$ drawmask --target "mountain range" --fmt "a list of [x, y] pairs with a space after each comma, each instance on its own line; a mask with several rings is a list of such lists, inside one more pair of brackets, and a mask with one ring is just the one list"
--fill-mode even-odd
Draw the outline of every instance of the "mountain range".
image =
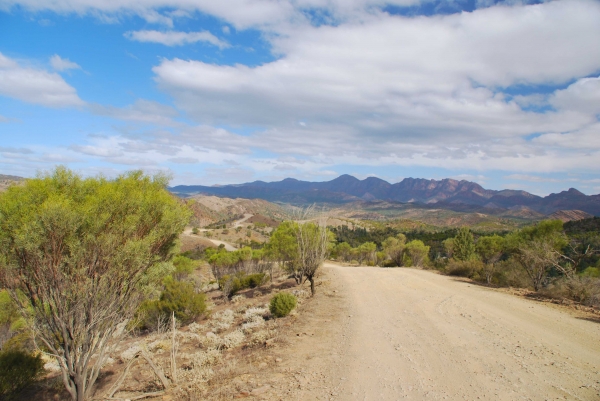
[[539, 213], [548, 214], [561, 210], [580, 210], [600, 217], [600, 195], [586, 195], [573, 188], [562, 192], [542, 197], [520, 190], [489, 190], [474, 182], [450, 179], [434, 180], [414, 178], [405, 178], [400, 182], [393, 184], [375, 177], [371, 177], [361, 180], [349, 175], [343, 175], [330, 181], [322, 182], [302, 181], [290, 178], [275, 182], [256, 181], [242, 184], [215, 186], [181, 185], [170, 188], [171, 192], [183, 197], [198, 194], [212, 195], [235, 198], [261, 199], [273, 202], [281, 202], [295, 204], [324, 203], [342, 204], [359, 201], [374, 202], [380, 201], [429, 205], [453, 210], [466, 208], [473, 209], [529, 209]]

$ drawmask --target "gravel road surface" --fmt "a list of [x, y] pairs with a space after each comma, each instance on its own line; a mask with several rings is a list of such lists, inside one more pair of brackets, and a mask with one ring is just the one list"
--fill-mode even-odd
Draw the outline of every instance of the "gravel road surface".
[[[327, 290], [332, 302], [321, 301], [312, 322], [306, 322], [305, 330], [314, 330], [296, 345], [297, 357], [307, 361], [297, 375], [299, 387], [292, 399], [384, 400], [600, 400], [600, 323], [577, 317], [563, 309], [427, 271], [402, 268], [390, 269], [340, 266], [330, 263], [324, 268], [331, 283]], [[336, 303], [343, 316], [332, 319]], [[296, 368], [287, 364], [292, 371]]]

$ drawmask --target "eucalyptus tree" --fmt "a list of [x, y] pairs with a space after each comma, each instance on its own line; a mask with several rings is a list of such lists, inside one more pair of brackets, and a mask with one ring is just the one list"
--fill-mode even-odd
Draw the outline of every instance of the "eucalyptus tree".
[[169, 179], [164, 175], [148, 176], [139, 171], [127, 173], [113, 180], [102, 177], [84, 178], [63, 167], [58, 167], [54, 171], [26, 181], [23, 185], [13, 186], [0, 195], [0, 281], [9, 291], [22, 314], [30, 322], [35, 341], [58, 360], [65, 387], [73, 400], [82, 401], [92, 398], [94, 385], [112, 347], [116, 345], [145, 295], [173, 267], [169, 262], [173, 255], [179, 235], [189, 221], [191, 215], [187, 206], [165, 191]]

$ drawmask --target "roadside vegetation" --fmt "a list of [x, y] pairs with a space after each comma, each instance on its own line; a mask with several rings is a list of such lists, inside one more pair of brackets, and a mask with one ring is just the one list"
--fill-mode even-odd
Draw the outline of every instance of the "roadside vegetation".
[[530, 288], [540, 296], [575, 301], [585, 305], [600, 307], [600, 218], [592, 218], [563, 224], [560, 220], [547, 220], [510, 232], [486, 233], [474, 232], [466, 227], [438, 232], [412, 231], [401, 233], [390, 227], [369, 230], [362, 228], [349, 229], [345, 227], [333, 229], [337, 242], [332, 251], [331, 257], [342, 262], [387, 267], [420, 267], [434, 269], [449, 275], [469, 278], [491, 286], [504, 287]]
[[[222, 391], [230, 385], [222, 381], [233, 369], [223, 355], [268, 348], [277, 343], [280, 324], [317, 290], [315, 281], [323, 262], [330, 252], [333, 238], [324, 221], [286, 222], [270, 230], [271, 240], [229, 252], [223, 247], [199, 247], [180, 253], [179, 237], [191, 219], [190, 205], [166, 192], [168, 177], [132, 172], [111, 180], [102, 177], [84, 178], [65, 168], [60, 168], [10, 188], [0, 196], [0, 398], [5, 399], [70, 399], [78, 401], [97, 399], [136, 399], [169, 396], [175, 399], [209, 399], [232, 398], [240, 388], [229, 388], [227, 397]], [[254, 219], [253, 229], [264, 231], [272, 220]], [[309, 291], [296, 286], [306, 283]], [[251, 369], [240, 364], [236, 369]]]
[[[0, 398], [5, 399], [70, 399], [78, 401], [97, 399], [136, 399], [168, 396], [172, 399], [228, 399], [249, 394], [243, 384], [230, 380], [257, 367], [243, 361], [264, 358], [266, 366], [277, 362], [260, 353], [285, 341], [283, 328], [291, 325], [298, 310], [318, 291], [320, 269], [327, 258], [358, 265], [436, 269], [444, 274], [472, 279], [488, 286], [528, 288], [540, 296], [573, 300], [586, 305], [600, 307], [600, 218], [564, 223], [551, 219], [510, 232], [479, 232], [465, 228], [436, 231], [413, 226], [401, 232], [396, 226], [378, 226], [368, 229], [359, 225], [327, 227], [327, 219], [305, 213], [294, 220], [279, 222], [267, 217], [236, 213], [235, 218], [222, 217], [209, 230], [192, 225], [201, 220], [193, 205], [166, 192], [168, 177], [131, 172], [110, 181], [102, 177], [84, 178], [61, 167], [0, 193]], [[237, 249], [230, 251], [199, 236], [236, 239]], [[185, 238], [198, 241], [186, 246]]]

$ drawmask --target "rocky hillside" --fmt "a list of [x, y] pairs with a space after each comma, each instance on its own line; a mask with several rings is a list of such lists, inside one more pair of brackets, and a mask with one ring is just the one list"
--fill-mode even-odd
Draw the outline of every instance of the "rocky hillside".
[[576, 221], [590, 218], [594, 217], [592, 215], [582, 211], [578, 210], [561, 210], [551, 214], [546, 217], [549, 219], [558, 220], [562, 220], [563, 222]]
[[16, 176], [10, 175], [6, 175], [0, 174], [0, 192], [6, 190], [9, 186], [20, 182], [24, 180], [24, 178]]
[[270, 223], [269, 225], [273, 225], [277, 222], [284, 220], [289, 217], [289, 211], [279, 205], [260, 199], [245, 199], [239, 198], [233, 199], [214, 196], [196, 195], [189, 197], [195, 201], [192, 207], [194, 215], [194, 224], [203, 227], [220, 222], [229, 222], [237, 219], [249, 214], [255, 216], [255, 221], [263, 220]]
[[579, 210], [594, 215], [600, 215], [600, 195], [587, 196], [574, 188], [544, 197], [536, 196], [525, 191], [513, 190], [488, 190], [476, 183], [464, 180], [459, 181], [451, 179], [434, 180], [407, 178], [395, 184], [373, 177], [360, 180], [349, 175], [343, 175], [333, 180], [325, 182], [308, 182], [289, 178], [276, 182], [257, 181], [244, 184], [213, 187], [201, 186], [176, 186], [170, 190], [181, 196], [190, 196], [196, 194], [214, 195], [234, 198], [238, 197], [296, 204], [325, 203], [334, 203], [341, 204], [360, 201], [381, 201], [420, 204], [436, 204], [436, 207], [453, 210], [459, 205], [491, 209], [530, 210], [537, 213], [548, 214], [561, 210]]

